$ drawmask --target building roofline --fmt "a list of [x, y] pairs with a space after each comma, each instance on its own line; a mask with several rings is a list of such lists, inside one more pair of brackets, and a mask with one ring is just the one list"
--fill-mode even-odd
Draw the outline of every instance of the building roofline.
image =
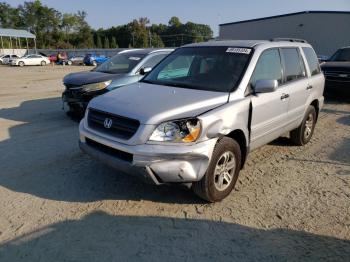
[[285, 17], [303, 14], [310, 14], [308, 13], [316, 14], [320, 13], [331, 14], [350, 14], [350, 11], [302, 11], [300, 12], [291, 13], [285, 14], [272, 16], [259, 18], [254, 19], [244, 20], [235, 22], [223, 23], [218, 25], [220, 26], [231, 25], [236, 24], [252, 22], [265, 20], [277, 18]]

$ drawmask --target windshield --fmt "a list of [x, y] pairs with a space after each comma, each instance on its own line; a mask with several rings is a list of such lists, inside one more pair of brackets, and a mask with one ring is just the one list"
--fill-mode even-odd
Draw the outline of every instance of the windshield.
[[118, 54], [114, 56], [110, 59], [103, 63], [94, 70], [95, 71], [100, 72], [117, 74], [124, 73], [129, 73], [142, 59], [145, 55], [144, 54], [128, 53], [121, 53], [123, 54]]
[[202, 90], [208, 91], [229, 92], [236, 88], [248, 62], [251, 49], [244, 48], [224, 47], [189, 47], [178, 49], [167, 57], [147, 75], [143, 78], [142, 82], [150, 83], [154, 84], [179, 87]]
[[330, 61], [349, 61], [350, 63], [350, 48], [345, 48], [347, 49], [339, 49], [330, 59]]

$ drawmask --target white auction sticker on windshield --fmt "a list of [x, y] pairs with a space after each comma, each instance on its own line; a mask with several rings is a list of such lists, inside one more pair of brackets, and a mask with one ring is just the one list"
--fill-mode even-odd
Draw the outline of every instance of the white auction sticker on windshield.
[[247, 54], [250, 54], [251, 53], [251, 49], [247, 48], [228, 48], [226, 51], [226, 52], [231, 53]]
[[141, 59], [140, 57], [129, 57], [129, 60], [132, 60], [137, 61]]

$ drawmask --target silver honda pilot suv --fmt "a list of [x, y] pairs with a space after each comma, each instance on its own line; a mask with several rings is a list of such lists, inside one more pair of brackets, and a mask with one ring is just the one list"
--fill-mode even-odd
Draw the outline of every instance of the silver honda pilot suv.
[[220, 201], [230, 194], [245, 163], [248, 153], [288, 132], [292, 141], [301, 146], [309, 142], [313, 134], [316, 122], [324, 101], [323, 93], [325, 79], [320, 69], [316, 55], [312, 47], [304, 41], [290, 39], [265, 41], [216, 41], [186, 45], [178, 49], [164, 59], [150, 72], [146, 74], [140, 82], [122, 87], [92, 100], [84, 117], [80, 124], [80, 147], [86, 153], [124, 172], [148, 179], [156, 184], [179, 183], [189, 185], [198, 196], [210, 202]]

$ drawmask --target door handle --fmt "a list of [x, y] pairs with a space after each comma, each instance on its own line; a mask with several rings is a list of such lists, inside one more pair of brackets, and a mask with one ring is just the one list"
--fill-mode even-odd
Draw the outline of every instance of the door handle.
[[308, 85], [306, 89], [307, 90], [309, 90], [313, 88], [313, 86], [312, 85]]
[[287, 99], [285, 98], [289, 98], [289, 94], [282, 94], [281, 99], [282, 100]]

